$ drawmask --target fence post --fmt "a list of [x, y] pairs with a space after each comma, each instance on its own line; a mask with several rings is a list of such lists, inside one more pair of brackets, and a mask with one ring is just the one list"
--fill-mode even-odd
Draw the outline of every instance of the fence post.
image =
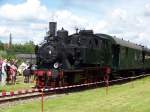
[[44, 112], [44, 89], [41, 89], [41, 94], [42, 92], [41, 96], [42, 94], [41, 99], [41, 112]]
[[131, 84], [131, 88], [135, 88], [134, 87], [133, 77], [130, 77]]
[[6, 96], [6, 90], [2, 90], [2, 96]]
[[106, 91], [106, 96], [108, 94], [109, 82], [109, 74], [106, 73], [104, 76], [104, 79]]
[[[145, 80], [145, 76], [143, 79], [143, 85], [145, 83], [144, 80]], [[145, 75], [145, 72], [141, 73]]]
[[135, 72], [134, 71], [130, 72], [132, 73], [131, 82], [132, 80], [131, 84], [131, 87], [134, 88], [134, 82]]
[[111, 72], [111, 68], [107, 67], [103, 67], [105, 68], [102, 68], [102, 72], [104, 73], [104, 81], [106, 89], [106, 96], [108, 93], [109, 81], [109, 75]]

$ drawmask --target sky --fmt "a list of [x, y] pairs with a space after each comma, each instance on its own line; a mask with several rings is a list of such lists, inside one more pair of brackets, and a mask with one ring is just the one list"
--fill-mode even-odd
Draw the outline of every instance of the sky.
[[53, 21], [57, 21], [57, 28], [58, 30], [62, 28], [68, 30], [70, 34], [74, 33], [76, 27], [80, 29], [93, 29], [95, 33], [103, 33], [118, 37], [128, 41], [128, 40], [135, 43], [143, 45], [150, 48], [150, 0], [0, 0], [0, 40], [3, 42], [9, 42], [9, 34], [12, 33], [13, 43], [22, 43], [26, 42], [30, 40], [34, 41], [37, 44], [43, 40], [45, 35], [48, 30], [48, 22]]

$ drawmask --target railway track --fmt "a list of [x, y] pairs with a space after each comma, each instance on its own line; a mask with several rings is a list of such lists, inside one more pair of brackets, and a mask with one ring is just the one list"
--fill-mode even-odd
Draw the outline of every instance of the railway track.
[[31, 89], [33, 90], [28, 90], [28, 92], [25, 92], [26, 90], [21, 91], [23, 92], [19, 91], [14, 92], [14, 94], [10, 94], [12, 93], [10, 92], [3, 93], [3, 91], [0, 96], [0, 104], [2, 104], [10, 102], [18, 101], [22, 100], [26, 100], [36, 98], [38, 98], [42, 96], [42, 94], [45, 96], [51, 95], [57, 92], [53, 91], [48, 91], [46, 92], [42, 90], [44, 89]]
[[8, 102], [12, 102], [18, 100], [23, 100], [37, 97], [41, 96], [41, 93], [27, 93], [29, 94], [24, 94], [12, 96], [8, 96], [1, 98], [0, 99], [0, 104]]
[[[39, 89], [25, 90], [21, 92], [22, 91], [13, 92], [9, 92], [9, 95], [8, 92], [2, 92], [0, 96], [0, 104], [4, 104], [4, 103], [17, 101], [30, 99], [37, 98], [38, 98], [42, 96], [43, 93], [45, 97], [46, 96], [57, 94], [61, 94], [77, 91], [89, 88], [89, 89], [95, 87], [93, 88], [98, 87], [101, 85], [101, 87], [104, 87], [105, 85], [105, 81], [100, 81], [98, 82], [89, 83], [77, 85], [68, 86], [60, 87], [53, 88], [43, 89]], [[148, 76], [150, 76], [150, 74], [144, 74], [146, 75], [141, 75], [133, 77], [120, 78], [115, 80], [112, 80], [108, 81], [110, 85], [122, 82], [132, 81], [136, 79]]]

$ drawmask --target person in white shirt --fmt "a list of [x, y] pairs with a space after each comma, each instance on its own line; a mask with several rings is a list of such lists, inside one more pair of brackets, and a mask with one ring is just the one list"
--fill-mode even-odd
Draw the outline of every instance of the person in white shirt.
[[2, 69], [2, 65], [3, 61], [1, 57], [0, 58], [0, 83], [1, 81]]
[[2, 70], [1, 81], [1, 85], [5, 85], [6, 84], [6, 80], [7, 76], [6, 69], [7, 59], [3, 60], [2, 66]]

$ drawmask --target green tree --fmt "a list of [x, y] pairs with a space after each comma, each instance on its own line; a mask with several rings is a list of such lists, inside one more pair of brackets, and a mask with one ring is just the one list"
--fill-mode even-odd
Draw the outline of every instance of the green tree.
[[33, 41], [28, 41], [30, 42], [27, 42], [23, 44], [14, 44], [10, 47], [12, 48], [7, 49], [8, 52], [12, 54], [15, 53], [34, 53], [34, 51], [35, 45]]
[[1, 40], [0, 42], [0, 50], [4, 50], [4, 42], [3, 44]]

